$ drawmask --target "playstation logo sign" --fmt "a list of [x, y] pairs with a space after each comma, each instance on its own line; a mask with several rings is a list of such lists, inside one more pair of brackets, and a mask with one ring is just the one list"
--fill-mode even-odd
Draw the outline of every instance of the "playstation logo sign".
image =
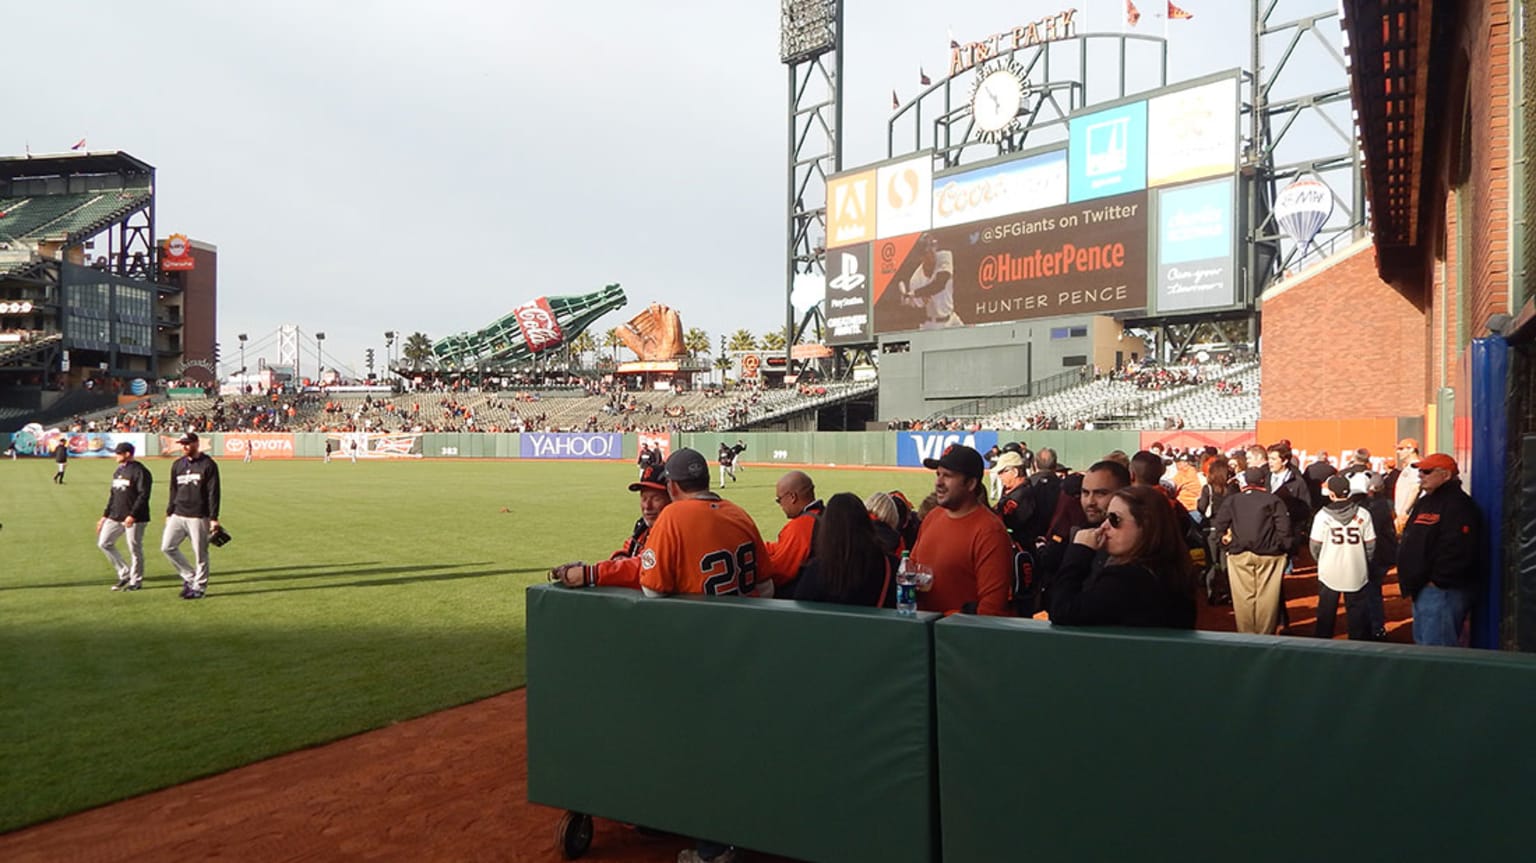
[[827, 282], [833, 291], [846, 292], [857, 290], [863, 288], [867, 277], [859, 271], [861, 265], [857, 255], [843, 251], [840, 255], [840, 272]]

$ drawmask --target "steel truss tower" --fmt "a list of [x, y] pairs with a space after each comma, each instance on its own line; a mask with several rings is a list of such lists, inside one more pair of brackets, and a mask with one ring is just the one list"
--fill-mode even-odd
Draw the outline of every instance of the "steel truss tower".
[[819, 304], [815, 305], [798, 322], [792, 298], [797, 278], [825, 279], [826, 178], [842, 168], [842, 67], [843, 5], [841, 0], [781, 0], [781, 60], [788, 73], [787, 236], [785, 295], [788, 363], [787, 368], [794, 370], [793, 348], [809, 328], [814, 328], [815, 341], [820, 342], [823, 322]]

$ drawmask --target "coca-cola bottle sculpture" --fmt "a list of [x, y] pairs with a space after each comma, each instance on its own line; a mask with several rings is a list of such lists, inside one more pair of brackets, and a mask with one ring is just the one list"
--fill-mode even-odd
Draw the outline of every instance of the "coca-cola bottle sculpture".
[[541, 352], [553, 349], [580, 334], [604, 314], [624, 306], [628, 300], [618, 284], [611, 284], [594, 293], [576, 296], [541, 297], [514, 308], [510, 313], [477, 332], [456, 334], [437, 341], [433, 346], [433, 354], [440, 365], [449, 368], [465, 368], [488, 362], [502, 363], [528, 359]]

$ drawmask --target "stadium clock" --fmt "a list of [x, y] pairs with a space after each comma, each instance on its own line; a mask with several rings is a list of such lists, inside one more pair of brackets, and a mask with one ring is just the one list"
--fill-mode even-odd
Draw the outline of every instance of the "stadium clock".
[[976, 76], [970, 103], [976, 137], [980, 140], [995, 143], [1017, 128], [1029, 86], [1022, 67], [1010, 60], [980, 69]]

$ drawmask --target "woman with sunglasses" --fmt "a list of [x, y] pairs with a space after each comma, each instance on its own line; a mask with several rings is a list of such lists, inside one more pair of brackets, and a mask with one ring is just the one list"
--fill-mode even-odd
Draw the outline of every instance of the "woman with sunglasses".
[[1118, 490], [1110, 500], [1104, 522], [1098, 527], [1078, 530], [1050, 591], [1050, 618], [1053, 623], [1070, 625], [1136, 626], [1194, 629], [1196, 618], [1194, 567], [1169, 498], [1156, 487], [1134, 486]]

